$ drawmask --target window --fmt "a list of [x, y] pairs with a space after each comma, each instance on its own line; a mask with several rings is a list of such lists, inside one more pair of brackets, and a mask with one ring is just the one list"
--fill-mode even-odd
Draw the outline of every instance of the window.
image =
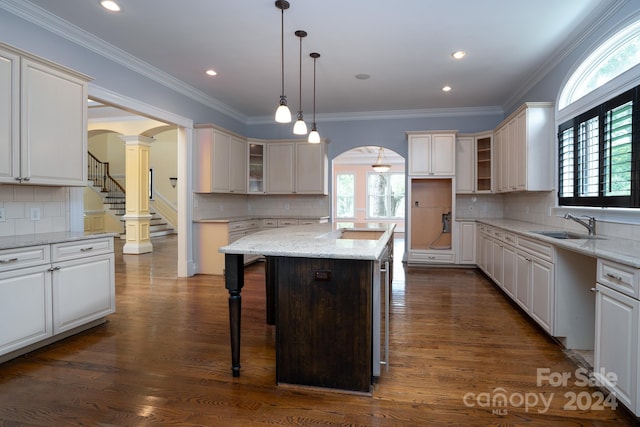
[[335, 214], [337, 218], [355, 218], [355, 173], [336, 173], [336, 212]]
[[640, 187], [637, 182], [640, 177], [640, 105], [640, 85], [560, 125], [558, 134], [559, 146], [559, 204], [569, 206], [622, 207], [640, 208]]
[[405, 177], [404, 173], [384, 173], [370, 172], [367, 176], [367, 217], [371, 219], [392, 219], [404, 217], [405, 197]]

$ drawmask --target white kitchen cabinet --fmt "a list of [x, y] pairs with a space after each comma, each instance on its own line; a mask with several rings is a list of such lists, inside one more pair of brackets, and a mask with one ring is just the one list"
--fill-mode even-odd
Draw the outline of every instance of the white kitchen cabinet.
[[516, 273], [517, 261], [517, 250], [513, 247], [507, 244], [505, 244], [503, 248], [503, 290], [513, 299], [515, 298], [517, 279]]
[[554, 187], [553, 153], [555, 142], [553, 104], [549, 103], [526, 103], [514, 112], [497, 127], [495, 132], [498, 145], [500, 178], [499, 187], [500, 192], [521, 191], [551, 191]]
[[115, 311], [115, 275], [113, 237], [102, 237], [57, 243], [0, 250], [0, 325], [11, 325], [11, 328], [0, 328], [0, 361], [4, 361], [51, 342], [100, 323], [105, 316]]
[[0, 355], [6, 354], [48, 338], [53, 335], [53, 328], [51, 312], [52, 302], [50, 265], [46, 264], [38, 266], [0, 272], [0, 325], [5, 326], [0, 328]]
[[209, 125], [204, 125], [196, 128], [196, 145], [194, 151], [196, 155], [196, 173], [194, 177], [194, 191], [204, 193], [246, 193], [247, 185], [247, 141], [240, 138], [219, 130]]
[[538, 322], [546, 331], [552, 332], [553, 328], [554, 298], [554, 285], [553, 264], [543, 260], [532, 257], [531, 264], [531, 293], [530, 308], [529, 312], [532, 318]]
[[456, 166], [455, 170], [456, 178], [456, 193], [461, 194], [490, 193], [493, 191], [494, 176], [493, 145], [493, 137], [491, 132], [487, 133], [458, 135], [456, 139]]
[[493, 253], [492, 260], [493, 258], [493, 270], [492, 268], [494, 282], [502, 288], [503, 286], [504, 262], [504, 245], [501, 236], [501, 232], [497, 231], [497, 235], [494, 235], [493, 245], [492, 249]]
[[250, 194], [266, 194], [266, 151], [265, 144], [248, 140], [248, 187], [247, 192]]
[[639, 353], [638, 330], [640, 326], [639, 316], [640, 310], [640, 301], [630, 297], [599, 283], [596, 286], [596, 315], [594, 361], [594, 373], [603, 385], [615, 394], [616, 399], [637, 415], [640, 410], [638, 377]]
[[456, 131], [440, 131], [436, 132], [407, 132], [408, 140], [409, 170], [408, 174], [411, 176], [450, 176], [455, 175], [456, 135]]
[[458, 243], [455, 253], [457, 254], [457, 264], [476, 264], [476, 225], [474, 221], [458, 221], [456, 223], [458, 230], [456, 234]]
[[55, 335], [72, 329], [115, 312], [115, 294], [114, 255], [112, 253], [88, 257], [82, 257], [75, 260], [67, 261], [54, 264], [52, 287], [53, 291], [53, 325]]
[[0, 182], [40, 185], [86, 186], [87, 162], [87, 87], [88, 77], [52, 63], [0, 44], [0, 111], [2, 115], [0, 122]]
[[328, 162], [325, 143], [313, 144], [304, 141], [302, 142], [270, 142], [266, 144], [267, 154], [266, 180], [267, 184], [267, 194], [328, 194]]

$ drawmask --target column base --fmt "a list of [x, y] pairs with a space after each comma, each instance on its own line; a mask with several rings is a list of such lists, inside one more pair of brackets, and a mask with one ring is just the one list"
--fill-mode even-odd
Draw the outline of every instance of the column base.
[[127, 242], [123, 247], [123, 254], [140, 254], [149, 253], [153, 252], [153, 245], [149, 242], [141, 242], [143, 243], [135, 242]]

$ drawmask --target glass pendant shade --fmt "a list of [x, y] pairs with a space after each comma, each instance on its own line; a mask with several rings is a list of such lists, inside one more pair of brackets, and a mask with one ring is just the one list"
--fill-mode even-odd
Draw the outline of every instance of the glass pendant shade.
[[286, 97], [283, 97], [284, 99], [281, 98], [280, 104], [277, 109], [275, 114], [275, 118], [276, 122], [281, 123], [290, 123], [292, 119], [291, 113], [287, 105], [286, 101]]
[[320, 136], [318, 131], [317, 131], [315, 123], [314, 123], [312, 127], [312, 129], [308, 136], [308, 142], [311, 143], [320, 143]]
[[293, 132], [294, 134], [299, 135], [306, 135], [308, 131], [306, 124], [302, 118], [300, 114], [299, 114], [297, 119], [294, 125]]

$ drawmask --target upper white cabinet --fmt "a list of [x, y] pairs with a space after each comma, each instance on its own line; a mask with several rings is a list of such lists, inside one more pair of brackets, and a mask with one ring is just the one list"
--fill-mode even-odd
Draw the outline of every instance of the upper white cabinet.
[[455, 175], [455, 171], [456, 131], [438, 131], [436, 132], [407, 132], [408, 140], [409, 170], [408, 174], [411, 176], [450, 176]]
[[455, 157], [456, 167], [456, 193], [461, 194], [486, 193], [493, 192], [494, 173], [493, 156], [493, 139], [492, 132], [478, 134], [458, 135], [456, 139], [456, 153]]
[[87, 160], [87, 83], [89, 78], [73, 71], [0, 44], [0, 182], [42, 185], [86, 186]]
[[503, 192], [518, 191], [551, 191], [554, 186], [553, 152], [554, 140], [553, 103], [526, 103], [507, 118], [496, 129], [496, 141], [498, 146], [499, 172], [499, 191]]
[[267, 156], [266, 177], [268, 194], [328, 194], [328, 162], [325, 143], [313, 144], [305, 142], [270, 142], [266, 144]]
[[195, 152], [196, 174], [194, 178], [194, 191], [206, 193], [245, 193], [247, 186], [247, 141], [240, 138], [214, 128], [209, 125], [196, 128], [196, 143]]
[[266, 153], [265, 144], [256, 142], [249, 140], [248, 143], [248, 185], [247, 192], [250, 194], [264, 194], [266, 191], [266, 180], [265, 176], [266, 168]]

